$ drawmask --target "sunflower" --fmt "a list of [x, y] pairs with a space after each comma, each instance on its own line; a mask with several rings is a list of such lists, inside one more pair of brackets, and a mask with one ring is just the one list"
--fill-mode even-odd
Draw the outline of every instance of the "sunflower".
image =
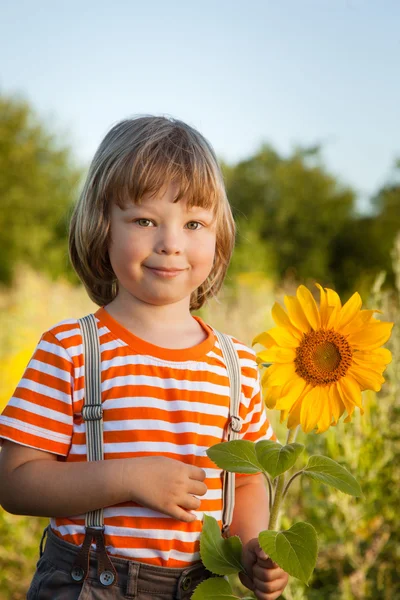
[[281, 422], [287, 419], [287, 428], [292, 429], [300, 424], [305, 433], [317, 428], [317, 433], [325, 432], [331, 425], [336, 425], [343, 412], [348, 412], [344, 422], [350, 421], [357, 406], [363, 415], [361, 391], [368, 389], [379, 391], [384, 380], [382, 373], [391, 361], [391, 351], [380, 347], [389, 339], [393, 323], [378, 321], [374, 317], [375, 310], [361, 310], [362, 300], [357, 291], [343, 306], [336, 291], [316, 285], [320, 292], [320, 304], [319, 308], [310, 291], [303, 285], [299, 286], [295, 296], [285, 296], [284, 301], [287, 312], [276, 302], [272, 309], [272, 316], [277, 326], [255, 337], [252, 344], [259, 343], [267, 349], [257, 353], [257, 364], [271, 363], [262, 375], [261, 384], [267, 407], [281, 410]]

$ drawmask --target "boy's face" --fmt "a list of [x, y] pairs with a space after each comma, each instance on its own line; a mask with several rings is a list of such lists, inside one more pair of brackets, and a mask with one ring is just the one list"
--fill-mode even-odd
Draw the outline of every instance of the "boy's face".
[[[113, 202], [110, 213], [111, 225], [111, 241], [109, 245], [109, 255], [112, 267], [119, 283], [119, 294], [127, 294], [148, 304], [159, 305], [171, 304], [187, 298], [189, 304], [191, 293], [199, 287], [207, 278], [213, 266], [216, 240], [216, 230], [212, 211], [197, 207], [188, 209], [185, 197], [174, 203], [178, 188], [171, 183], [166, 190], [161, 191], [155, 198], [144, 197], [141, 205], [127, 204], [123, 211]], [[156, 269], [175, 269], [180, 271], [168, 276], [156, 271]]]

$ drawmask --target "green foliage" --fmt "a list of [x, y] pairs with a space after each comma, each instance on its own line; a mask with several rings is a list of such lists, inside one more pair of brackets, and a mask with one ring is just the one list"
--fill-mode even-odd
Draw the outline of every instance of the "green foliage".
[[8, 284], [12, 281], [15, 265], [19, 263], [25, 263], [40, 271], [44, 271], [53, 276], [70, 272], [67, 247], [68, 215], [83, 171], [73, 163], [70, 149], [57, 140], [40, 121], [28, 103], [20, 99], [2, 95], [0, 99], [0, 226], [0, 281]]
[[268, 440], [264, 440], [256, 443], [256, 454], [259, 461], [265, 471], [273, 478], [277, 477], [288, 470], [293, 467], [298, 457], [304, 449], [303, 444], [293, 443], [284, 445]]
[[362, 492], [359, 484], [355, 478], [342, 466], [328, 457], [319, 455], [310, 456], [307, 465], [302, 472], [303, 475], [331, 486], [347, 494], [358, 497], [362, 496]]
[[210, 578], [197, 586], [190, 600], [236, 600], [242, 597], [233, 594], [231, 587], [228, 581], [222, 578]]
[[[224, 166], [228, 195], [240, 227], [247, 219], [251, 221], [272, 255], [269, 263], [276, 266], [276, 276], [279, 280], [290, 273], [300, 280], [306, 280], [311, 277], [316, 279], [325, 280], [331, 275], [329, 271], [331, 241], [346, 222], [352, 218], [355, 200], [355, 194], [351, 189], [342, 187], [336, 179], [326, 172], [320, 161], [319, 149], [315, 149], [311, 152], [304, 149], [297, 150], [287, 158], [282, 157], [269, 146], [265, 145], [253, 156], [231, 167]], [[238, 249], [243, 245], [238, 235]]]
[[203, 563], [209, 571], [218, 575], [226, 575], [242, 571], [243, 567], [241, 562], [242, 552], [242, 544], [239, 536], [232, 536], [226, 539], [222, 538], [218, 522], [212, 517], [204, 515], [202, 533], [200, 541], [200, 550], [201, 558]]
[[315, 567], [318, 553], [318, 545], [317, 534], [313, 526], [307, 523], [296, 523], [289, 529], [285, 531], [264, 531], [259, 534], [259, 544], [266, 554], [287, 572], [294, 577], [307, 584]]
[[206, 451], [209, 458], [219, 467], [227, 471], [240, 473], [253, 474], [258, 473], [263, 469], [258, 461], [255, 449], [255, 444], [247, 440], [231, 440], [233, 441], [219, 443], [213, 446]]

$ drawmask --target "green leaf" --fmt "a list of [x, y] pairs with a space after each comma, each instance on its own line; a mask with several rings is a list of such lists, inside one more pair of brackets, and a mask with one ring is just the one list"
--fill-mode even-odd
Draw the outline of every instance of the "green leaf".
[[190, 600], [219, 600], [217, 599], [226, 600], [236, 600], [241, 597], [234, 595], [230, 584], [224, 579], [220, 577], [215, 577], [204, 581], [197, 586]]
[[307, 584], [315, 567], [318, 551], [318, 543], [316, 531], [313, 526], [307, 523], [300, 522], [295, 524], [288, 530], [279, 532], [275, 531], [264, 531], [259, 534], [259, 543], [264, 552], [285, 571], [292, 576]]
[[218, 443], [207, 450], [207, 455], [216, 465], [224, 470], [231, 472], [244, 473], [248, 474], [261, 472], [262, 468], [258, 461], [255, 450], [255, 443], [247, 440], [233, 440], [233, 441]]
[[272, 478], [274, 478], [288, 470], [294, 465], [298, 457], [304, 449], [303, 444], [294, 443], [288, 444], [283, 446], [276, 442], [269, 440], [263, 440], [255, 443], [255, 449], [258, 462], [262, 465], [263, 469], [269, 473]]
[[204, 515], [202, 532], [200, 538], [200, 553], [202, 561], [205, 566], [209, 571], [218, 575], [225, 575], [239, 572], [244, 570], [241, 562], [242, 554], [242, 544], [239, 536], [233, 536], [227, 539], [222, 538], [218, 522], [212, 517]]
[[308, 463], [303, 471], [304, 475], [333, 487], [347, 494], [360, 497], [363, 495], [359, 484], [355, 478], [342, 466], [335, 461], [327, 457], [318, 455], [310, 456]]

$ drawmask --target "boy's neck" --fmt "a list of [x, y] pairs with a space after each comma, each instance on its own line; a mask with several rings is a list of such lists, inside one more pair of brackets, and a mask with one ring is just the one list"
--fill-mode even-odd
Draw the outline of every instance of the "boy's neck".
[[188, 348], [201, 343], [208, 335], [201, 326], [192, 316], [188, 306], [184, 307], [179, 303], [167, 306], [144, 306], [136, 305], [127, 307], [125, 303], [117, 298], [103, 308], [126, 329], [143, 340], [155, 345], [166, 348]]

